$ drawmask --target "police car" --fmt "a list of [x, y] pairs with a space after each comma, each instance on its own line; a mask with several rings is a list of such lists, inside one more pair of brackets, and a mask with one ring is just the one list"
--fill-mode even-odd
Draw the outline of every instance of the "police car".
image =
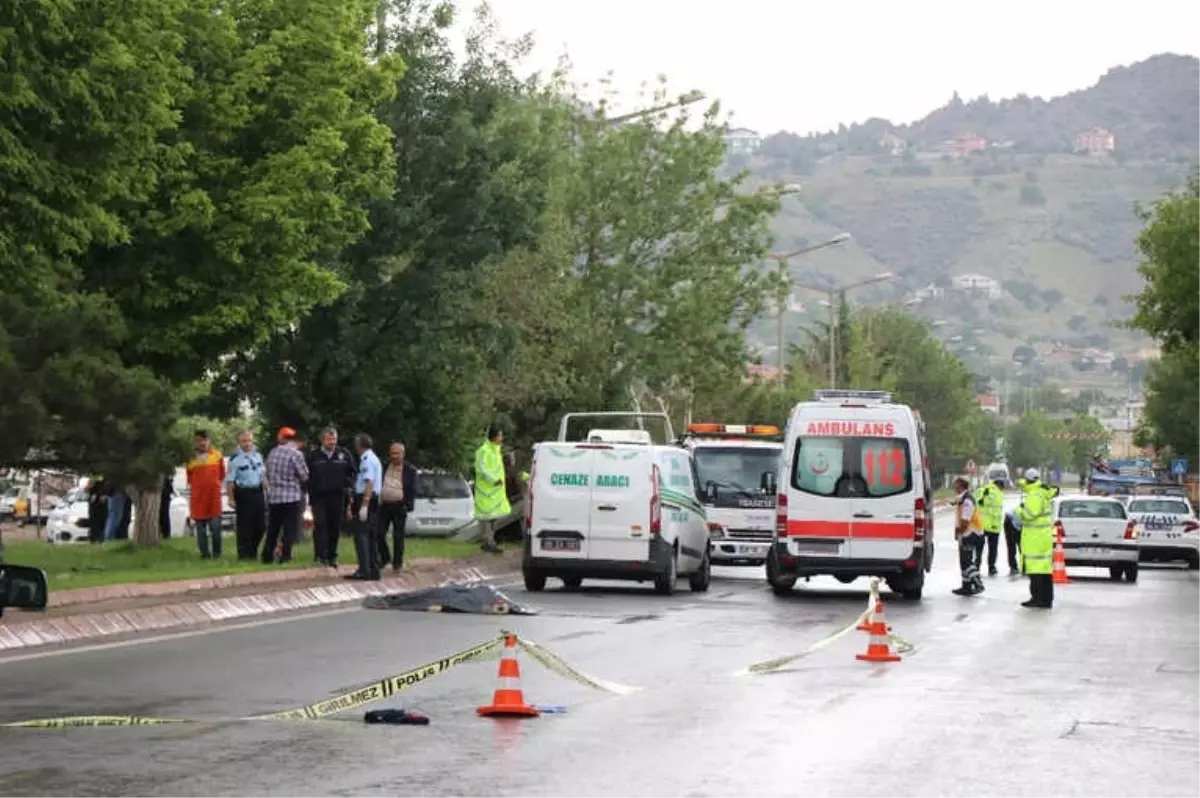
[[774, 539], [775, 484], [782, 449], [781, 432], [778, 427], [767, 425], [730, 425], [702, 423], [690, 425], [681, 444], [692, 453], [702, 500], [707, 511], [710, 540], [710, 554], [714, 564], [743, 565], [762, 565]]
[[1127, 502], [1127, 513], [1137, 526], [1139, 541], [1139, 559], [1144, 562], [1162, 562], [1183, 561], [1193, 570], [1200, 568], [1200, 527], [1194, 510], [1188, 499], [1181, 496], [1158, 495], [1152, 496], [1135, 496]]

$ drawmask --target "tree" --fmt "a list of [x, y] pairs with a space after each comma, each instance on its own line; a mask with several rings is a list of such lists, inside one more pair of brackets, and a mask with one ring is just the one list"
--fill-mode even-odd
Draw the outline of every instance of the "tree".
[[[174, 420], [182, 386], [208, 376], [234, 347], [256, 345], [338, 291], [337, 253], [366, 229], [365, 201], [389, 191], [393, 151], [386, 131], [370, 113], [390, 89], [399, 66], [393, 58], [366, 61], [366, 31], [375, 7], [365, 0], [297, 3], [263, 0], [160, 3], [16, 4], [17, 13], [43, 16], [16, 21], [37, 35], [19, 38], [28, 67], [20, 73], [42, 93], [20, 83], [3, 107], [18, 114], [3, 145], [29, 161], [28, 153], [54, 153], [19, 174], [30, 205], [60, 211], [22, 215], [35, 222], [5, 240], [5, 264], [24, 246], [36, 253], [24, 293], [4, 299], [18, 309], [5, 338], [12, 343], [26, 330], [51, 330], [45, 341], [13, 351], [49, 355], [36, 376], [13, 388], [22, 417], [43, 422], [30, 433], [62, 464], [94, 471], [139, 490], [137, 542], [155, 545], [159, 479], [180, 461], [181, 430]], [[20, 369], [20, 359], [0, 356], [0, 368]], [[77, 326], [80, 320], [95, 320], [95, 329]], [[49, 306], [50, 318], [34, 318]]]
[[1021, 204], [1036, 207], [1045, 205], [1047, 200], [1043, 191], [1038, 185], [1031, 183], [1026, 183], [1021, 186], [1019, 194], [1019, 200]]

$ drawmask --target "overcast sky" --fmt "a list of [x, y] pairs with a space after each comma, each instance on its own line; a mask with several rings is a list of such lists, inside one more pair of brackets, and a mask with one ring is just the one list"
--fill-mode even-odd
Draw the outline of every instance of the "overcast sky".
[[[1130, 4], [1052, 0], [965, 3], [945, 0], [725, 0], [491, 0], [490, 5], [506, 36], [534, 32], [538, 45], [528, 63], [529, 71], [552, 69], [561, 53], [568, 52], [578, 81], [593, 82], [611, 70], [634, 106], [639, 85], [663, 73], [680, 92], [699, 88], [734, 114], [733, 123], [767, 133], [782, 129], [802, 132], [822, 131], [876, 116], [907, 123], [944, 104], [956, 89], [965, 100], [986, 93], [995, 100], [1019, 94], [1055, 96], [1091, 85], [1111, 66], [1128, 64], [1161, 52], [1200, 53], [1200, 2], [1145, 0]], [[464, 13], [475, 6], [474, 0], [458, 0]]]

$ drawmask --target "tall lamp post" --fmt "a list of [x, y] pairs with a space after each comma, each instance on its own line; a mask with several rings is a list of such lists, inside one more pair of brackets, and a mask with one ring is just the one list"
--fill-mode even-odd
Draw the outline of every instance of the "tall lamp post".
[[605, 125], [614, 125], [648, 116], [665, 111], [686, 106], [700, 102], [706, 99], [706, 95], [699, 91], [692, 91], [682, 95], [673, 101], [656, 106], [601, 120]]
[[857, 288], [890, 280], [895, 276], [893, 272], [885, 272], [848, 284], [844, 284], [832, 289], [803, 283], [795, 283], [799, 287], [825, 295], [830, 314], [829, 339], [829, 388], [836, 389], [836, 360], [837, 356], [836, 345], [836, 335], [838, 320], [838, 310], [837, 299], [838, 295]]
[[[823, 242], [788, 252], [770, 254], [768, 257], [776, 261], [780, 273], [786, 273], [787, 262], [792, 259], [816, 251], [840, 245], [853, 239], [849, 233], [843, 232]], [[784, 378], [784, 305], [786, 298], [779, 303], [777, 310], [777, 358], [778, 374], [777, 379], [782, 387]], [[806, 287], [799, 283], [795, 283], [789, 279], [789, 298], [791, 285], [798, 285]], [[799, 193], [790, 190], [780, 192], [781, 196], [785, 193]]]

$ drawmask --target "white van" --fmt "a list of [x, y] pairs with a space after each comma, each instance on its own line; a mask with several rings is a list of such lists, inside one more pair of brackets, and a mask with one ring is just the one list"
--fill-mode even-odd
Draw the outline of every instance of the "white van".
[[692, 454], [703, 504], [706, 509], [710, 532], [710, 555], [714, 564], [759, 566], [764, 563], [775, 536], [775, 496], [774, 492], [782, 449], [781, 432], [776, 426], [699, 423], [689, 425], [682, 443]]
[[798, 578], [829, 574], [845, 584], [861, 576], [881, 576], [892, 590], [914, 601], [921, 597], [925, 576], [933, 563], [932, 490], [922, 422], [913, 408], [891, 402], [891, 394], [881, 391], [817, 390], [814, 401], [799, 403], [792, 411], [785, 436], [776, 501], [776, 540], [767, 557], [767, 580], [777, 595], [789, 592]]
[[[693, 591], [704, 592], [710, 585], [709, 529], [705, 510], [699, 500], [690, 452], [674, 444], [669, 419], [663, 414], [624, 412], [566, 414], [561, 422], [557, 441], [536, 444], [526, 505], [523, 569], [526, 590], [542, 591], [548, 577], [560, 578], [568, 589], [577, 589], [584, 578], [653, 581], [657, 593], [673, 594], [679, 574], [686, 576]], [[662, 425], [663, 439], [656, 443], [645, 428], [647, 420]], [[572, 441], [571, 426], [582, 421], [588, 424], [587, 433]], [[637, 426], [630, 429], [614, 428], [624, 423]], [[590, 427], [592, 423], [605, 424], [604, 428]]]

